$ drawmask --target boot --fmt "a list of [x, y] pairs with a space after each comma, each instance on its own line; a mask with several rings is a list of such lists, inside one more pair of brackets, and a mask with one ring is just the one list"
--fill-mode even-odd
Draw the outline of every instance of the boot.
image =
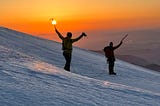
[[109, 72], [109, 75], [116, 75], [116, 73], [114, 72]]

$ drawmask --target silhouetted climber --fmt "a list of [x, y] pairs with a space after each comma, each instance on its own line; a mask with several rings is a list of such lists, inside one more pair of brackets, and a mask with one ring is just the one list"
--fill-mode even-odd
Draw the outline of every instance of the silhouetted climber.
[[119, 44], [117, 46], [113, 46], [113, 42], [110, 42], [108, 47], [107, 45], [104, 49], [103, 49], [105, 53], [105, 55], [107, 59], [107, 63], [109, 63], [109, 74], [112, 75], [116, 75], [116, 73], [114, 71], [114, 63], [115, 61], [114, 50], [120, 47], [123, 41], [128, 35], [127, 33], [121, 40]]
[[63, 55], [65, 57], [66, 63], [64, 67], [65, 70], [70, 71], [70, 67], [72, 54], [72, 43], [73, 43], [79, 40], [84, 36], [87, 36], [84, 32], [78, 37], [74, 39], [70, 39], [72, 38], [72, 33], [71, 32], [67, 32], [67, 36], [65, 37], [64, 38], [56, 28], [55, 26], [55, 30], [59, 37], [62, 41], [62, 45]]
[[109, 64], [109, 74], [112, 75], [116, 75], [116, 73], [114, 71], [114, 63], [115, 61], [114, 50], [120, 47], [122, 43], [122, 39], [121, 41], [117, 46], [113, 46], [113, 42], [110, 42], [108, 47], [107, 45], [104, 49], [105, 55], [107, 59], [107, 63]]

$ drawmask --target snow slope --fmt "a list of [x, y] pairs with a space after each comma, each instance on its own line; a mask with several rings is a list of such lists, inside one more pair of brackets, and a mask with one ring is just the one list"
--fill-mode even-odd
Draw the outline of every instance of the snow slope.
[[63, 67], [65, 62], [63, 58], [61, 48], [61, 44], [51, 41], [42, 39], [12, 30], [6, 28], [0, 27], [0, 106], [136, 106], [160, 106], [160, 74], [134, 65], [132, 65], [123, 61], [117, 60], [115, 69], [118, 74], [117, 76], [109, 76], [107, 70], [106, 61], [103, 55], [98, 54], [82, 49], [78, 48], [74, 48], [72, 60], [71, 73], [63, 70]]

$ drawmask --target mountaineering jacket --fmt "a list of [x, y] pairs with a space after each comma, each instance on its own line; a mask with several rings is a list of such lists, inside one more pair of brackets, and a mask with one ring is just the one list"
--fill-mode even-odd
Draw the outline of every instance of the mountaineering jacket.
[[72, 43], [73, 43], [79, 40], [84, 36], [82, 35], [81, 35], [78, 37], [74, 39], [72, 39], [68, 37], [64, 37], [57, 31], [56, 31], [59, 37], [62, 41], [62, 50], [68, 53], [71, 53], [72, 51]]
[[109, 46], [105, 47], [104, 49], [105, 55], [108, 61], [115, 61], [114, 50], [120, 47], [122, 43], [121, 41], [118, 45], [113, 47]]
[[83, 35], [79, 36], [79, 37], [75, 39], [72, 39], [68, 37], [63, 38], [65, 37], [61, 38], [62, 40], [62, 50], [67, 51], [72, 51], [72, 43], [73, 43], [79, 40], [80, 39], [82, 39], [80, 38], [84, 36]]

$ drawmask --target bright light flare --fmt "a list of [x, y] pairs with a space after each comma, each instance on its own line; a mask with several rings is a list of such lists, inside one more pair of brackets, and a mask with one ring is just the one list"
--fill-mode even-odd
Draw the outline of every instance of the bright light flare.
[[55, 25], [57, 24], [56, 20], [52, 20], [52, 24]]

